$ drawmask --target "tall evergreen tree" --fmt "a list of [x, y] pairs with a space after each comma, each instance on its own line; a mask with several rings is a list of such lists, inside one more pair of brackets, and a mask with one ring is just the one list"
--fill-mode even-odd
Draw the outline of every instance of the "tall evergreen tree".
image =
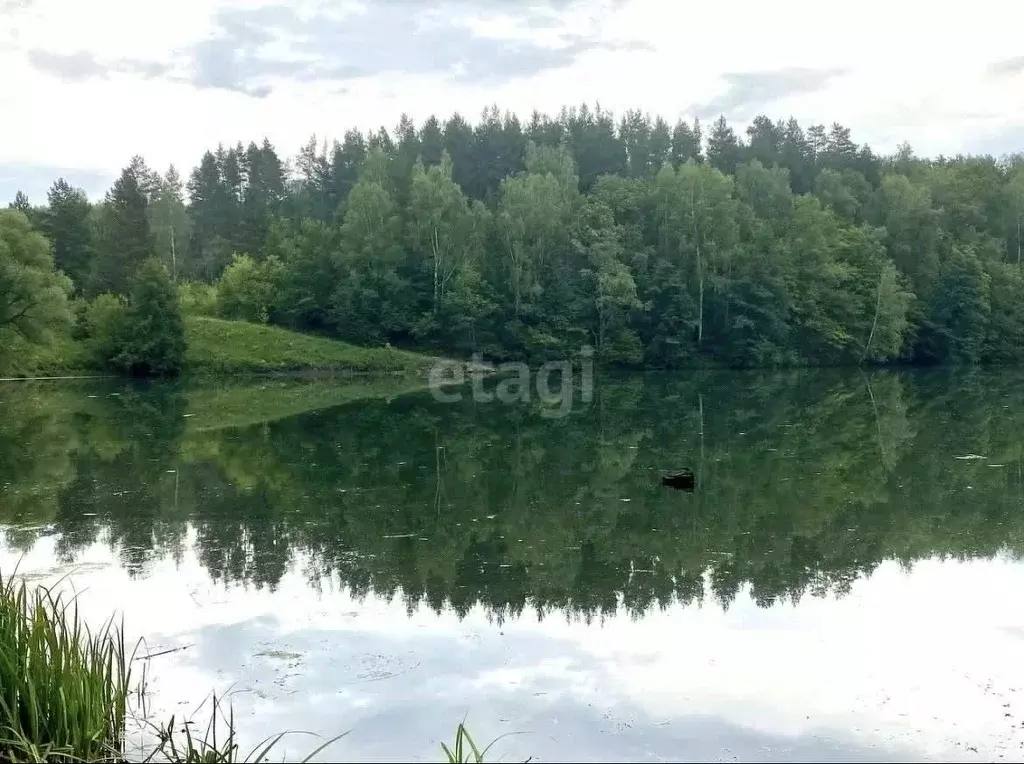
[[193, 226], [193, 234], [189, 256], [189, 272], [191, 277], [214, 280], [228, 263], [232, 254], [230, 240], [230, 196], [223, 182], [217, 159], [213, 152], [207, 150], [202, 157], [199, 165], [192, 171], [187, 186], [189, 198], [189, 210]]
[[90, 221], [91, 205], [84, 191], [73, 187], [63, 178], [59, 178], [48, 191], [48, 207], [43, 218], [42, 229], [53, 246], [54, 265], [71, 278], [76, 291], [80, 292], [86, 287], [94, 253], [93, 230]]
[[151, 253], [152, 249], [148, 211], [149, 205], [146, 193], [152, 183], [152, 178], [142, 174], [144, 163], [134, 161], [125, 168], [106, 195], [104, 203], [100, 211], [97, 245], [91, 282], [92, 293], [109, 292], [125, 294], [135, 272]]
[[743, 150], [734, 130], [727, 122], [723, 115], [714, 123], [709, 134], [706, 153], [708, 161], [714, 168], [727, 175], [732, 175], [743, 160]]
[[699, 160], [701, 156], [701, 140], [699, 122], [695, 122], [695, 127], [691, 128], [685, 121], [679, 120], [673, 129], [671, 155], [673, 166], [677, 168], [691, 159]]

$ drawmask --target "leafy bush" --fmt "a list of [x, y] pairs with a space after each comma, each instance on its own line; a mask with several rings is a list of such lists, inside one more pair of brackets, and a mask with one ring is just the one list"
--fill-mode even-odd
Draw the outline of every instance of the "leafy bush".
[[216, 286], [200, 282], [183, 282], [178, 287], [180, 308], [183, 315], [216, 316], [218, 309], [218, 291]]
[[127, 307], [123, 299], [109, 293], [105, 293], [84, 304], [79, 314], [77, 333], [85, 345], [90, 358], [100, 367], [108, 367], [117, 351], [115, 341], [121, 325], [125, 318]]
[[256, 323], [267, 323], [276, 305], [284, 269], [280, 260], [273, 256], [259, 262], [245, 254], [235, 254], [231, 265], [225, 269], [218, 286], [218, 311], [222, 317], [240, 319]]
[[612, 335], [601, 350], [601, 360], [608, 363], [627, 365], [639, 365], [643, 359], [643, 345], [636, 332], [626, 329], [622, 329]]

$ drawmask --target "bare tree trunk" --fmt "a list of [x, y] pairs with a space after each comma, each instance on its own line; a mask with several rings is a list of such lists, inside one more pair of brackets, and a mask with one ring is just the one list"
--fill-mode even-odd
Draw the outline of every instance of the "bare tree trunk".
[[175, 284], [177, 279], [176, 262], [175, 237], [173, 224], [170, 227], [170, 248], [172, 260], [172, 280]]
[[506, 235], [506, 241], [511, 266], [511, 273], [514, 296], [514, 309], [516, 318], [520, 317], [520, 310], [521, 298], [520, 300], [521, 280], [520, 275], [521, 261], [517, 250], [516, 243], [510, 235]]
[[878, 318], [879, 317], [883, 278], [884, 276], [884, 268], [880, 275], [876, 296], [876, 303], [873, 321], [867, 342], [860, 361], [862, 364], [870, 352], [870, 348], [873, 340], [873, 336], [876, 330]]
[[699, 289], [698, 302], [698, 348], [701, 346], [703, 335], [704, 301], [704, 285], [703, 266], [700, 253], [699, 241], [697, 244], [697, 256], [698, 278]]
[[445, 493], [443, 481], [443, 467], [446, 467], [446, 455], [444, 446], [437, 445], [438, 435], [435, 429], [435, 495], [434, 499], [435, 511], [435, 516], [440, 517], [443, 497]]
[[437, 231], [435, 227], [433, 234], [432, 245], [433, 249], [434, 271], [433, 275], [434, 285], [434, 313], [437, 314], [439, 306], [439, 249]]
[[884, 469], [886, 463], [885, 456], [885, 451], [883, 443], [880, 422], [876, 405], [869, 379], [865, 373], [864, 377], [871, 404], [876, 425], [876, 435], [880, 458], [883, 467]]

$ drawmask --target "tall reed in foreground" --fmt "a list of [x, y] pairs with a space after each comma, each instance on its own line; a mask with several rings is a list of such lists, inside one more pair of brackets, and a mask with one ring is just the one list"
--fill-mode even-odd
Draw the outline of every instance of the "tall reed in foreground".
[[[64, 582], [63, 578], [52, 588], [31, 588], [13, 575], [5, 579], [0, 570], [0, 763], [101, 762], [120, 764], [129, 760], [125, 750], [127, 718], [131, 717], [149, 731], [151, 743], [136, 759], [147, 764], [234, 764], [238, 762], [265, 762], [286, 735], [311, 733], [281, 733], [269, 736], [244, 757], [239, 750], [231, 708], [226, 713], [215, 696], [205, 733], [193, 727], [194, 721], [171, 718], [167, 724], [152, 723], [146, 710], [144, 673], [139, 687], [132, 691], [130, 666], [136, 654], [126, 652], [122, 626], [109, 619], [96, 633], [91, 631], [80, 616], [75, 596], [69, 599], [55, 589]], [[495, 741], [480, 751], [463, 724], [459, 724], [453, 748], [440, 744], [450, 764], [481, 763]], [[301, 760], [307, 762], [346, 734], [325, 741]], [[128, 707], [132, 694], [138, 695], [138, 708]]]
[[[461, 722], [457, 727], [454, 745], [450, 747], [442, 741], [441, 748], [447, 758], [448, 764], [486, 764], [485, 756], [492, 747], [503, 738], [520, 733], [508, 733], [501, 735], [493, 740], [481, 751], [465, 726], [465, 722]], [[526, 760], [526, 764], [531, 761], [532, 757]]]
[[0, 761], [107, 761], [117, 757], [122, 748], [129, 691], [131, 657], [126, 652], [122, 629], [110, 619], [94, 634], [79, 616], [76, 600], [42, 587], [32, 589], [12, 576], [5, 580], [0, 572]]

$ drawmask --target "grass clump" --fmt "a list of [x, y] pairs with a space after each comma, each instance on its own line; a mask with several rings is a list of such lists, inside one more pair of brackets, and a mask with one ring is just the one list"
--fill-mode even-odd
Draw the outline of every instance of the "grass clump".
[[[270, 736], [244, 757], [238, 749], [232, 712], [225, 713], [214, 696], [212, 713], [204, 733], [198, 734], [192, 720], [156, 724], [147, 718], [143, 701], [140, 718], [129, 704], [133, 697], [144, 698], [144, 679], [136, 690], [131, 687], [131, 665], [136, 651], [126, 652], [122, 627], [109, 620], [95, 634], [83, 623], [74, 597], [69, 600], [47, 588], [29, 589], [25, 582], [0, 574], [0, 762], [126, 762], [126, 721], [133, 719], [150, 732], [151, 744], [132, 760], [144, 762], [199, 763], [263, 762], [287, 733]], [[339, 735], [312, 751], [304, 762], [339, 739]]]
[[[147, 724], [155, 733], [158, 743], [142, 760], [147, 763], [186, 764], [233, 764], [241, 762], [267, 762], [270, 754], [288, 733], [278, 733], [268, 737], [259, 743], [245, 756], [241, 755], [236, 736], [233, 712], [230, 708], [225, 712], [217, 698], [212, 695], [212, 711], [204, 732], [200, 735], [191, 720], [178, 721], [173, 715], [168, 723], [161, 725]], [[301, 760], [304, 764], [345, 735], [345, 733], [323, 743]]]
[[[447, 759], [448, 764], [486, 764], [485, 756], [492, 747], [503, 738], [518, 733], [507, 733], [496, 738], [481, 750], [476, 744], [463, 722], [457, 726], [455, 741], [451, 747], [441, 742], [441, 747]], [[526, 760], [525, 764], [529, 764], [532, 757]]]
[[126, 654], [122, 630], [110, 620], [94, 634], [81, 621], [74, 599], [67, 601], [51, 589], [39, 588], [30, 592], [25, 583], [0, 577], [0, 761], [110, 761], [122, 749], [130, 681], [130, 657]]

